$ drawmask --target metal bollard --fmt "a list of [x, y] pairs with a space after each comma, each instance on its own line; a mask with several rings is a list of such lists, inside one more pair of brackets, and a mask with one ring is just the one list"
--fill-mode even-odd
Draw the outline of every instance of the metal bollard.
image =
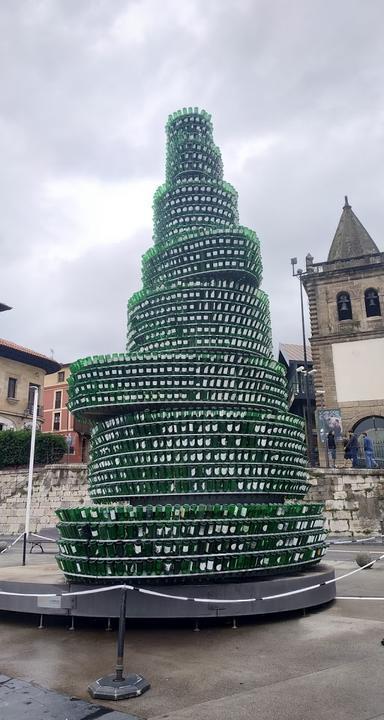
[[135, 673], [129, 673], [124, 676], [124, 651], [127, 589], [123, 587], [121, 593], [119, 621], [117, 643], [117, 654], [114, 674], [101, 677], [88, 687], [88, 691], [93, 698], [115, 700], [125, 699], [139, 696], [150, 688], [150, 683], [142, 676]]

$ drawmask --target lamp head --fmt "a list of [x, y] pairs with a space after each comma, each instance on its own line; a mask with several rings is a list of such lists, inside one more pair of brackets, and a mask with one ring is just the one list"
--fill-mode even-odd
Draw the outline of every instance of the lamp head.
[[292, 271], [292, 275], [295, 276], [295, 267], [297, 263], [297, 258], [295, 257], [293, 258], [291, 258], [290, 263], [291, 261]]

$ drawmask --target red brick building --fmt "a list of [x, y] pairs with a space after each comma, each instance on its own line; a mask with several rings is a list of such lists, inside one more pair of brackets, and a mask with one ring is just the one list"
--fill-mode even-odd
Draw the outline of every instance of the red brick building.
[[85, 423], [80, 423], [67, 409], [68, 394], [67, 389], [67, 380], [70, 374], [70, 369], [69, 364], [63, 366], [56, 372], [45, 376], [44, 383], [44, 422], [42, 428], [42, 432], [51, 432], [62, 435], [66, 438], [68, 451], [62, 459], [62, 463], [79, 463], [88, 461], [90, 431], [90, 427]]

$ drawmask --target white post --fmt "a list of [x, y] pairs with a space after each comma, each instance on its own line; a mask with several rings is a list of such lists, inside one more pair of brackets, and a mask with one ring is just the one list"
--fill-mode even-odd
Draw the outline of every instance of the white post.
[[23, 552], [23, 565], [25, 565], [26, 547], [27, 538], [29, 534], [30, 524], [30, 515], [32, 492], [35, 444], [37, 420], [38, 400], [38, 388], [34, 386], [33, 414], [32, 423], [31, 442], [29, 463], [28, 480], [27, 499], [25, 521]]

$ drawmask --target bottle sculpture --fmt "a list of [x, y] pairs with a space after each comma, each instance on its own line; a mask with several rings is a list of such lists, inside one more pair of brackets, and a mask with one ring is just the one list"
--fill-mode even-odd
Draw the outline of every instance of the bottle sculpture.
[[238, 224], [237, 193], [223, 178], [221, 155], [213, 140], [210, 114], [196, 108], [186, 108], [171, 115], [167, 123], [166, 181], [154, 195], [154, 246], [143, 255], [143, 289], [133, 295], [128, 304], [128, 328], [127, 353], [80, 359], [72, 365], [69, 383], [69, 408], [76, 417], [92, 422], [88, 489], [94, 505], [58, 510], [60, 536], [57, 563], [71, 582], [117, 583], [123, 580], [135, 584], [218, 582], [306, 569], [319, 561], [326, 550], [321, 504], [300, 502], [308, 489], [303, 421], [287, 412], [287, 392], [284, 368], [273, 359], [268, 298], [259, 287], [262, 273], [259, 242], [254, 232]]

